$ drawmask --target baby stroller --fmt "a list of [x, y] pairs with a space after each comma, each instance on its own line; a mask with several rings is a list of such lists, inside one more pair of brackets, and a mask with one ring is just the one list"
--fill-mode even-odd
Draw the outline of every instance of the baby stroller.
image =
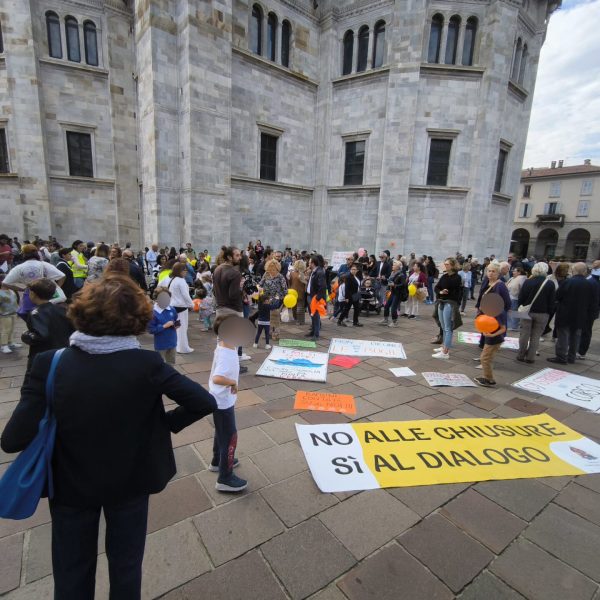
[[361, 300], [361, 311], [365, 311], [368, 317], [371, 312], [375, 312], [378, 316], [381, 311], [381, 305], [379, 301], [378, 286], [379, 282], [374, 281], [370, 278], [365, 278], [362, 283], [360, 288]]

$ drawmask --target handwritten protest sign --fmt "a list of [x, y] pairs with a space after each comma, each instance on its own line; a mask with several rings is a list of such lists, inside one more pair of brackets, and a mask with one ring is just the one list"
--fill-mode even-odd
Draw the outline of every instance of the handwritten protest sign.
[[335, 394], [331, 393], [321, 392], [297, 391], [294, 405], [294, 409], [301, 409], [356, 414], [356, 407], [354, 399], [352, 395]]
[[342, 367], [347, 369], [352, 368], [361, 362], [361, 360], [357, 358], [353, 357], [341, 356], [336, 356], [329, 360], [329, 364]]
[[590, 378], [550, 368], [546, 368], [512, 384], [515, 387], [535, 393], [540, 394], [584, 408], [600, 414], [600, 380]]
[[[481, 335], [480, 333], [470, 332], [457, 332], [457, 338], [458, 342], [477, 345], [479, 342]], [[501, 346], [501, 348], [514, 350], [518, 350], [519, 346], [519, 342], [518, 338], [506, 337], [504, 341]]]
[[334, 251], [331, 259], [330, 264], [333, 270], [337, 272], [340, 266], [346, 263], [346, 258], [353, 255], [353, 251], [346, 251], [348, 252], [340, 251]]
[[328, 357], [327, 353], [314, 352], [303, 350], [295, 350], [290, 348], [274, 347], [269, 355], [258, 370], [256, 374], [260, 376], [273, 377], [285, 379], [311, 381], [326, 382]]
[[312, 348], [316, 348], [317, 346], [316, 342], [309, 340], [285, 339], [279, 339], [279, 346], [284, 347], [299, 347]]
[[600, 445], [572, 430], [546, 414], [514, 419], [462, 419], [309, 425], [296, 425], [297, 433], [313, 478], [322, 492], [332, 492], [464, 482], [600, 473]]
[[333, 354], [352, 356], [364, 356], [386, 358], [393, 358], [406, 359], [406, 355], [402, 344], [400, 343], [370, 340], [357, 340], [337, 338], [332, 338], [330, 343], [329, 352]]
[[431, 387], [443, 386], [458, 387], [477, 387], [475, 383], [467, 376], [463, 374], [432, 372], [423, 372], [422, 375]]

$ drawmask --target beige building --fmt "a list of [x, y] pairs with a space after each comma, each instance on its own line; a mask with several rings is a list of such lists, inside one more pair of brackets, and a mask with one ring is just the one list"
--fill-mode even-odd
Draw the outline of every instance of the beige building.
[[569, 260], [585, 260], [589, 262], [600, 258], [600, 166], [593, 166], [590, 160], [585, 160], [583, 165], [567, 166], [561, 160], [552, 162], [550, 168], [533, 168], [522, 171], [520, 189], [516, 204], [510, 250], [520, 256], [533, 255], [537, 258], [563, 257]]

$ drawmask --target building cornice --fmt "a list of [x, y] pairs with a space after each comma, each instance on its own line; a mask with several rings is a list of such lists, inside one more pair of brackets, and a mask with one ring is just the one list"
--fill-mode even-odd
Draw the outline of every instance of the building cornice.
[[344, 8], [334, 7], [330, 11], [337, 20], [353, 17], [368, 12], [380, 9], [389, 6], [393, 6], [395, 0], [360, 0], [359, 2], [355, 2], [349, 6]]
[[49, 178], [52, 181], [59, 181], [72, 184], [79, 184], [83, 183], [88, 184], [94, 186], [103, 186], [114, 187], [116, 182], [112, 179], [108, 179], [89, 177], [84, 177], [64, 175], [50, 175]]
[[525, 102], [529, 95], [529, 92], [519, 84], [509, 79], [507, 84], [509, 93], [510, 93], [520, 102]]
[[428, 75], [446, 78], [475, 79], [481, 79], [485, 72], [485, 68], [481, 67], [442, 64], [434, 63], [421, 63], [420, 68], [420, 73], [427, 76]]
[[380, 190], [380, 185], [365, 184], [367, 185], [358, 185], [338, 186], [328, 187], [327, 190], [328, 195], [364, 195], [365, 193], [370, 194], [379, 194]]
[[78, 71], [84, 73], [86, 73], [103, 78], [108, 78], [109, 72], [108, 70], [98, 67], [90, 66], [61, 59], [45, 58], [39, 58], [39, 62], [42, 64], [49, 65], [65, 70]]
[[428, 195], [433, 196], [440, 196], [444, 197], [453, 196], [463, 197], [469, 193], [470, 188], [447, 186], [438, 186], [416, 185], [409, 185], [409, 193], [414, 195], [423, 197]]
[[282, 182], [265, 180], [239, 175], [232, 175], [230, 178], [231, 183], [235, 184], [239, 187], [251, 187], [264, 190], [265, 188], [276, 189], [305, 194], [311, 194], [314, 192], [314, 188], [295, 184], [291, 184]]
[[305, 17], [317, 23], [319, 20], [314, 10], [310, 8], [310, 3], [300, 1], [296, 0], [278, 0], [283, 4], [288, 7]]
[[507, 205], [511, 203], [513, 198], [509, 195], [502, 193], [498, 192], [494, 192], [492, 195], [492, 203], [497, 204], [503, 205]]
[[339, 77], [332, 80], [332, 84], [336, 87], [345, 83], [351, 83], [360, 82], [381, 77], [385, 77], [389, 76], [390, 66], [381, 67], [364, 71], [350, 74]]
[[232, 46], [232, 53], [237, 55], [248, 61], [261, 66], [284, 77], [293, 79], [314, 89], [318, 88], [319, 83], [301, 73], [292, 70], [273, 62], [242, 48], [236, 46]]

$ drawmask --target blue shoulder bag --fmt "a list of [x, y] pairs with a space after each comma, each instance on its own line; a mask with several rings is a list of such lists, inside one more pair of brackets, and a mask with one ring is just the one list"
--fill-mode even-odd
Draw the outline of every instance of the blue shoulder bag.
[[0, 481], [0, 517], [11, 519], [25, 519], [34, 514], [46, 485], [49, 499], [53, 497], [53, 482], [51, 461], [54, 448], [56, 433], [56, 421], [53, 410], [55, 371], [64, 349], [60, 349], [54, 354], [46, 382], [46, 411], [39, 424], [38, 432], [27, 448], [21, 452], [5, 473]]

